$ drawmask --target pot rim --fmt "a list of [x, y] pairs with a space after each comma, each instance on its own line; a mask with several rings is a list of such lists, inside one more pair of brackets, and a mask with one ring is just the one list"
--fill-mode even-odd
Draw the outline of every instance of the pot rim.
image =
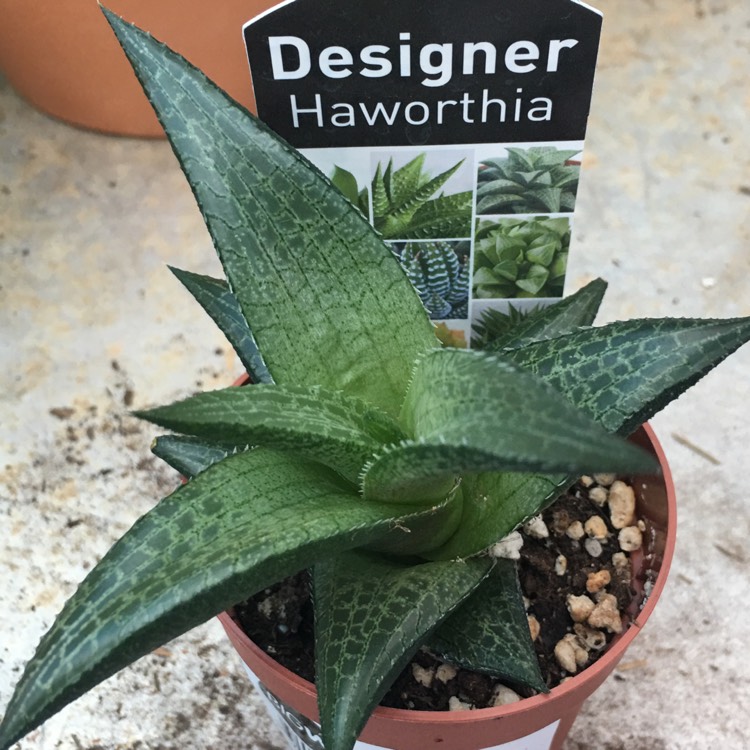
[[[423, 711], [377, 706], [371, 714], [371, 719], [438, 725], [459, 725], [517, 717], [536, 709], [552, 710], [555, 705], [575, 700], [579, 705], [587, 697], [590, 691], [577, 698], [573, 695], [580, 691], [583, 684], [604, 681], [622, 657], [653, 611], [666, 583], [676, 543], [676, 496], [671, 472], [662, 447], [650, 425], [646, 423], [641, 428], [660, 464], [662, 473], [657, 480], [665, 489], [667, 511], [665, 544], [660, 566], [651, 590], [637, 615], [623, 632], [612, 640], [603, 656], [594, 663], [545, 694], [538, 695], [504, 706], [463, 711]], [[255, 657], [265, 672], [274, 672], [278, 680], [305, 699], [317, 706], [317, 694], [315, 686], [281, 665], [250, 640], [234, 619], [231, 610], [219, 615], [219, 620], [233, 641], [239, 641]]]

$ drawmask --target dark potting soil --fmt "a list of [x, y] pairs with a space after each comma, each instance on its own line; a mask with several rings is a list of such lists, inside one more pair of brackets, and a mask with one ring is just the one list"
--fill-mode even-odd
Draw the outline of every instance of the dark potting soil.
[[[535, 617], [541, 627], [534, 643], [542, 672], [548, 687], [553, 688], [569, 675], [555, 657], [555, 647], [564, 636], [574, 632], [574, 624], [567, 607], [568, 595], [586, 595], [595, 598], [586, 588], [589, 574], [607, 570], [611, 580], [606, 586], [606, 592], [615, 596], [626, 628], [628, 620], [625, 614], [636, 596], [631, 587], [630, 566], [615, 566], [612, 561], [613, 554], [621, 552], [618, 542], [618, 532], [611, 524], [608, 511], [589, 498], [589, 489], [579, 482], [542, 515], [549, 532], [548, 538], [538, 538], [522, 531], [524, 542], [518, 567], [521, 586], [528, 604], [527, 615]], [[277, 661], [306, 680], [315, 682], [313, 617], [308, 574], [303, 572], [261, 592], [234, 608], [241, 626], [251, 639]], [[449, 670], [446, 679], [417, 680], [415, 664], [433, 673], [443, 662], [423, 648], [397, 679], [381, 703], [385, 706], [421, 710], [447, 710], [452, 697], [479, 709], [493, 705], [494, 693], [498, 680], [490, 676], [463, 669]], [[593, 516], [601, 518], [607, 525], [607, 537], [600, 540], [601, 553], [594, 558], [584, 543], [587, 537], [576, 540], [566, 533], [573, 522], [584, 523]], [[606, 649], [591, 649], [585, 667], [594, 663]], [[510, 685], [522, 698], [534, 694], [527, 689]], [[615, 636], [604, 629], [607, 644]], [[561, 555], [565, 558], [564, 571], [561, 566]]]

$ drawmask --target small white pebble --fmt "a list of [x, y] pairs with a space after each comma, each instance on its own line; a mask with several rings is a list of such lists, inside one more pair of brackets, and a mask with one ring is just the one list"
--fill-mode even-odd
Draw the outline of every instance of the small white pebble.
[[610, 473], [599, 473], [593, 475], [596, 482], [600, 485], [605, 487], [609, 487], [616, 479], [616, 474]]
[[411, 667], [413, 676], [417, 682], [426, 687], [430, 687], [435, 676], [435, 668], [425, 668], [416, 663], [412, 663]]
[[521, 700], [521, 696], [505, 685], [499, 684], [493, 689], [493, 696], [491, 706], [496, 707], [511, 704]]
[[606, 539], [608, 535], [608, 531], [606, 523], [600, 516], [592, 516], [584, 523], [584, 530], [587, 536], [591, 538], [602, 540]]
[[625, 574], [630, 575], [630, 563], [627, 555], [623, 552], [617, 552], [612, 555], [612, 563], [618, 574]]
[[631, 526], [624, 528], [619, 532], [618, 539], [619, 545], [622, 550], [626, 552], [631, 552], [639, 549], [642, 545], [642, 533], [637, 526]]
[[610, 516], [612, 524], [617, 530], [633, 524], [635, 516], [636, 504], [635, 494], [633, 488], [623, 482], [618, 480], [613, 483], [609, 491], [609, 496], [608, 501], [610, 512]]
[[572, 619], [576, 622], [585, 622], [593, 611], [596, 606], [592, 599], [585, 595], [578, 596], [569, 594], [566, 601], [567, 608]]
[[[565, 646], [569, 646], [572, 652], [573, 660], [575, 665], [575, 669], [571, 669], [564, 667], [566, 671], [573, 672], [577, 671], [577, 668], [584, 666], [588, 660], [589, 656], [587, 651], [580, 644], [576, 635], [568, 633], [563, 638], [556, 646], [555, 651], [555, 655], [557, 658], [557, 647], [560, 646], [561, 655], [567, 660], [569, 660], [570, 656], [570, 652]], [[566, 662], [571, 666], [570, 661]]]
[[576, 660], [574, 647], [568, 640], [562, 639], [555, 645], [554, 652], [555, 658], [561, 667], [567, 672], [573, 674], [577, 671], [578, 667]]
[[607, 501], [608, 497], [608, 490], [604, 487], [599, 486], [592, 488], [589, 492], [589, 499], [593, 502], [602, 507]]
[[586, 584], [586, 588], [589, 593], [596, 593], [600, 591], [610, 584], [611, 580], [611, 575], [608, 570], [602, 568], [602, 570], [594, 572], [588, 574]]
[[457, 676], [457, 669], [452, 665], [446, 663], [439, 665], [434, 676], [442, 683], [446, 683], [453, 679]]
[[594, 483], [594, 479], [590, 476], [586, 475], [582, 475], [584, 476], [581, 476], [579, 481], [583, 486], [587, 488], [592, 486]]
[[599, 594], [596, 605], [586, 621], [591, 627], [599, 629], [605, 629], [612, 633], [618, 633], [622, 632], [623, 626], [616, 597], [611, 594]]
[[569, 525], [566, 531], [566, 535], [570, 538], [576, 540], [580, 540], [585, 534], [583, 524], [579, 521], [575, 521]]
[[567, 558], [561, 554], [557, 556], [555, 563], [555, 571], [556, 575], [561, 576], [565, 574], [567, 570]]
[[701, 280], [701, 284], [704, 289], [710, 289], [716, 286], [717, 280], [713, 277], [705, 277]]
[[520, 559], [520, 551], [523, 546], [523, 538], [518, 531], [515, 531], [490, 547], [489, 553], [491, 557], [518, 560]]
[[583, 647], [591, 651], [601, 651], [606, 645], [606, 636], [602, 631], [589, 627], [581, 622], [574, 625], [574, 631], [579, 641]]
[[645, 521], [641, 519], [639, 519], [636, 525], [638, 525], [637, 526], [641, 532], [645, 532], [647, 527]]
[[524, 531], [533, 538], [538, 539], [544, 539], [549, 537], [549, 531], [547, 526], [540, 515], [538, 515], [526, 522], [523, 526]]
[[592, 557], [596, 558], [600, 557], [603, 551], [601, 543], [598, 539], [591, 538], [587, 538], [584, 543], [584, 547], [587, 553]]
[[457, 696], [451, 696], [449, 699], [448, 707], [450, 711], [461, 711], [472, 710], [473, 706], [471, 704], [461, 701]]
[[532, 641], [536, 641], [540, 634], [541, 626], [537, 618], [533, 615], [528, 615], [527, 617], [531, 638]]

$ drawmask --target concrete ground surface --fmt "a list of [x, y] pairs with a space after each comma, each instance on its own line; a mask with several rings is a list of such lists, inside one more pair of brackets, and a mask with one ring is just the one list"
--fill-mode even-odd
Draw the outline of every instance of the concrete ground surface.
[[[139, 515], [175, 485], [175, 475], [149, 457], [151, 430], [126, 416], [127, 409], [167, 402], [196, 390], [228, 384], [241, 370], [230, 349], [164, 266], [169, 263], [199, 272], [219, 274], [218, 265], [189, 190], [166, 143], [109, 138], [73, 129], [35, 112], [5, 86], [0, 86], [0, 607], [0, 713], [43, 631], [87, 570]], [[724, 317], [750, 313], [750, 4], [728, 0], [600, 0], [605, 29], [577, 213], [568, 290], [600, 274], [611, 282], [601, 319], [661, 315]], [[746, 347], [653, 421], [673, 468], [680, 507], [678, 546], [670, 580], [660, 605], [616, 673], [586, 705], [570, 734], [564, 750], [744, 750], [750, 746], [750, 668], [748, 662], [750, 583], [750, 514], [745, 470], [750, 442], [750, 347]], [[19, 743], [20, 750], [202, 750], [227, 746], [247, 750], [278, 750], [282, 747], [216, 621], [165, 646], [92, 691]]]

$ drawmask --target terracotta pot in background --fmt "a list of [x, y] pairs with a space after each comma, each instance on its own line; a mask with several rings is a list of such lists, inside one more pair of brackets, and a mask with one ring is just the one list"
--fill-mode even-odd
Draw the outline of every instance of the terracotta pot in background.
[[[126, 58], [98, 6], [97, 0], [0, 0], [0, 70], [19, 93], [40, 110], [72, 124], [112, 134], [163, 138], [163, 132]], [[105, 5], [168, 44], [205, 72], [232, 96], [254, 111], [250, 74], [242, 36], [244, 22], [277, 3], [272, 0], [106, 0]]]
[[[637, 431], [632, 440], [656, 455], [662, 467], [663, 477], [636, 477], [633, 485], [638, 499], [638, 513], [649, 525], [644, 537], [644, 549], [631, 557], [634, 574], [633, 584], [638, 592], [632, 614], [634, 620], [625, 631], [614, 639], [603, 656], [595, 663], [550, 692], [503, 707], [460, 712], [411, 711], [377, 707], [363, 731], [357, 750], [494, 750], [559, 750], [583, 703], [611, 673], [652, 612], [663, 589], [674, 550], [676, 535], [676, 510], [674, 488], [669, 467], [661, 447], [650, 427], [646, 425]], [[273, 717], [295, 749], [322, 747], [316, 733], [317, 708], [315, 687], [278, 664], [249, 639], [228, 612], [218, 617], [254, 681], [268, 703]]]

